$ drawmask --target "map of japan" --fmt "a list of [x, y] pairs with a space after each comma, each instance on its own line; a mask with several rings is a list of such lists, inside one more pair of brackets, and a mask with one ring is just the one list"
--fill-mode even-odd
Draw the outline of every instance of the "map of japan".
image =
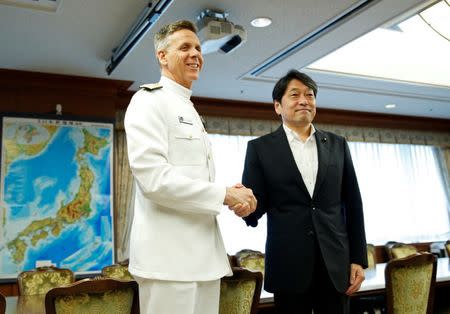
[[2, 124], [1, 184], [0, 215], [0, 278], [15, 278], [20, 271], [32, 269], [43, 264], [52, 264], [58, 267], [69, 268], [75, 272], [83, 273], [96, 272], [105, 266], [113, 263], [114, 249], [113, 231], [112, 172], [113, 125], [109, 123], [88, 122], [31, 118], [3, 117]]

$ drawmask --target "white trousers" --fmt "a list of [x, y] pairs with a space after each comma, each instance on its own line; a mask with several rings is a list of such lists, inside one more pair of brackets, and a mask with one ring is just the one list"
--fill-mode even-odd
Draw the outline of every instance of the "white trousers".
[[219, 307], [220, 285], [220, 280], [200, 282], [184, 282], [153, 280], [134, 276], [139, 285], [140, 313], [143, 314], [217, 314]]

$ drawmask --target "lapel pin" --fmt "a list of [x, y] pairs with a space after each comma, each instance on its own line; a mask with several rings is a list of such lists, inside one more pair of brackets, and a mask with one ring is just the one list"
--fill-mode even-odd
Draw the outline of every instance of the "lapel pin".
[[325, 137], [321, 139], [322, 144], [323, 143], [327, 142], [327, 138]]

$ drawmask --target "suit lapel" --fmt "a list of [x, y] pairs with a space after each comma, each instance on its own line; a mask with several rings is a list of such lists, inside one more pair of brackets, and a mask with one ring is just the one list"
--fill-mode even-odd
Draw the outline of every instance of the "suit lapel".
[[318, 171], [315, 185], [313, 195], [313, 199], [315, 198], [321, 185], [323, 181], [326, 176], [326, 174], [328, 167], [330, 157], [329, 144], [329, 140], [323, 132], [317, 129], [316, 130], [315, 135], [318, 153]]
[[281, 157], [280, 159], [282, 166], [284, 162], [286, 167], [282, 167], [284, 168], [288, 176], [294, 175], [297, 183], [300, 188], [305, 194], [309, 199], [310, 196], [302, 177], [300, 172], [297, 166], [293, 155], [285, 132], [281, 125], [273, 134], [275, 143], [274, 146], [275, 150], [273, 151], [278, 153]]

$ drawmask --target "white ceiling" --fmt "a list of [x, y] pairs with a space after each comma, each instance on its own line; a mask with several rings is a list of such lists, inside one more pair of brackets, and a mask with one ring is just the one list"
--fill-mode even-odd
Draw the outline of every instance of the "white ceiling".
[[[308, 65], [356, 38], [394, 19], [401, 19], [428, 5], [434, 1], [412, 0], [393, 1], [389, 0], [372, 1], [364, 9], [313, 40], [301, 45], [299, 49], [259, 71], [260, 67], [294, 44], [305, 39], [355, 6], [365, 2], [356, 0], [286, 0], [282, 1], [264, 0], [175, 0], [135, 48], [119, 65], [109, 77], [105, 70], [113, 48], [117, 45], [148, 2], [144, 0], [127, 1], [123, 0], [62, 0], [57, 11], [53, 13], [2, 4], [6, 0], [0, 0], [0, 68], [46, 72], [135, 81], [131, 89], [136, 89], [140, 84], [159, 81], [159, 68], [155, 59], [152, 40], [153, 32], [165, 24], [180, 19], [194, 20], [204, 8], [229, 12], [228, 20], [247, 29], [247, 42], [229, 54], [212, 53], [205, 56], [205, 65], [199, 81], [193, 85], [194, 96], [270, 103], [274, 82], [291, 68], [302, 69], [311, 75], [319, 84], [318, 106], [324, 108], [407, 115], [450, 119], [450, 86], [439, 86], [354, 76], [304, 69]], [[250, 21], [256, 16], [270, 16], [274, 22], [269, 27], [260, 29], [250, 26]], [[388, 111], [384, 106], [389, 103], [397, 103], [397, 108]]]

